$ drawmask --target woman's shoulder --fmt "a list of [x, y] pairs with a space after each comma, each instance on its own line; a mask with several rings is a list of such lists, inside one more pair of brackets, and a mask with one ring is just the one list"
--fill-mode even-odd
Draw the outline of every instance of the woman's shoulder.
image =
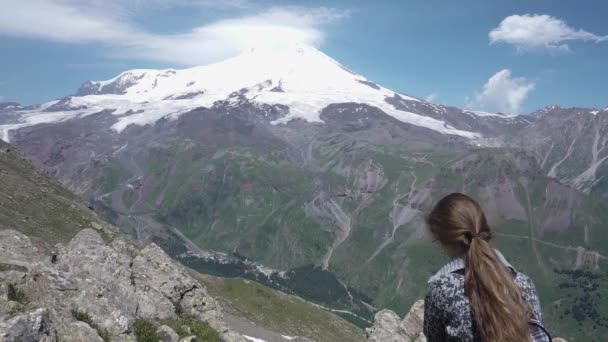
[[518, 272], [516, 276], [515, 280], [522, 292], [522, 294], [526, 300], [531, 306], [533, 310], [535, 318], [542, 321], [543, 317], [542, 310], [540, 304], [540, 302], [536, 288], [532, 280], [528, 275], [524, 273]]
[[426, 299], [430, 300], [440, 307], [445, 300], [452, 301], [459, 298], [464, 299], [464, 277], [461, 275], [453, 273], [450, 273], [429, 279]]
[[526, 274], [522, 272], [517, 272], [515, 279], [516, 284], [517, 283], [524, 293], [529, 292], [530, 292], [530, 294], [534, 293], [535, 296], [536, 294], [536, 289], [534, 283], [531, 278]]

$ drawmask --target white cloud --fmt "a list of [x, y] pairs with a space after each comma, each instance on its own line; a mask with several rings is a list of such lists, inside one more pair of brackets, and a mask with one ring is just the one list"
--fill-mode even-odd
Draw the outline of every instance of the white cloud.
[[[349, 12], [323, 7], [276, 7], [260, 11], [256, 13], [217, 21], [193, 28], [187, 32], [175, 34], [159, 34], [146, 31], [134, 23], [134, 18], [143, 7], [183, 6], [204, 5], [212, 1], [181, 0], [170, 3], [164, 0], [152, 0], [146, 3], [139, 0], [120, 1], [112, 0], [84, 4], [75, 0], [31, 0], [18, 2], [4, 7], [0, 13], [0, 35], [6, 35], [74, 44], [100, 43], [110, 48], [108, 52], [113, 56], [148, 59], [186, 65], [204, 64], [222, 59], [235, 54], [251, 46], [280, 46], [297, 42], [317, 46], [321, 45], [324, 38], [323, 25], [336, 22], [348, 16]], [[223, 4], [238, 6], [246, 6], [247, 1], [234, 0]]]
[[512, 77], [512, 72], [508, 69], [504, 69], [499, 71], [491, 77], [487, 81], [479, 92], [474, 93], [472, 100], [467, 101], [467, 108], [492, 112], [498, 112], [506, 114], [520, 114], [523, 103], [531, 91], [535, 90], [535, 83], [523, 77]]
[[525, 14], [523, 15], [512, 15], [507, 17], [496, 27], [489, 34], [491, 44], [502, 42], [515, 46], [519, 52], [539, 50], [560, 51], [567, 51], [570, 49], [566, 42], [575, 40], [600, 42], [608, 39], [608, 36], [600, 36], [580, 29], [577, 30], [569, 26], [563, 20], [547, 15]]
[[428, 102], [433, 102], [437, 99], [438, 95], [438, 93], [437, 92], [433, 92], [431, 93], [424, 99]]
[[126, 6], [132, 9], [165, 8], [179, 7], [184, 6], [198, 6], [224, 9], [245, 8], [249, 8], [255, 5], [249, 0], [106, 0], [105, 3], [110, 3], [112, 2], [120, 4], [122, 6]]

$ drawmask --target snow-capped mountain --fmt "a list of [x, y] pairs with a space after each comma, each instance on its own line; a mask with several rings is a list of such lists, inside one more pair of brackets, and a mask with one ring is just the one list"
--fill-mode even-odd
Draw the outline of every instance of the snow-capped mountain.
[[[75, 95], [43, 104], [32, 110], [23, 111], [16, 122], [1, 126], [3, 140], [9, 140], [11, 130], [39, 123], [49, 123], [85, 116], [105, 110], [112, 110], [118, 121], [111, 127], [119, 133], [131, 124], [141, 125], [152, 124], [162, 117], [174, 118], [195, 108], [212, 106], [218, 101], [236, 101], [238, 95], [254, 103], [287, 106], [289, 112], [271, 123], [282, 124], [294, 119], [301, 119], [311, 122], [321, 122], [320, 112], [329, 105], [336, 103], [359, 103], [375, 107], [400, 121], [450, 135], [460, 136], [466, 139], [475, 139], [482, 136], [481, 132], [470, 127], [461, 127], [442, 116], [448, 112], [448, 108], [430, 103], [387, 89], [351, 71], [313, 47], [302, 45], [295, 45], [278, 51], [259, 48], [252, 48], [235, 57], [218, 63], [179, 70], [138, 69], [126, 71], [114, 78], [104, 81], [89, 81], [82, 85]], [[466, 115], [476, 117], [488, 117], [513, 121], [514, 117], [482, 112], [465, 111]]]

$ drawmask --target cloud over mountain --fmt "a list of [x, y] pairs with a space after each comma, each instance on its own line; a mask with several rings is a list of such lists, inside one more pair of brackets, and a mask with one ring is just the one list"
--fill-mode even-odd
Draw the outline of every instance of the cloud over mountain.
[[510, 69], [504, 69], [499, 71], [488, 79], [480, 91], [474, 93], [473, 98], [466, 105], [470, 108], [493, 112], [499, 112], [509, 114], [520, 114], [523, 104], [530, 92], [534, 90], [535, 86], [534, 82], [530, 81], [523, 77], [513, 77]]
[[569, 51], [568, 41], [592, 41], [599, 42], [608, 40], [608, 36], [602, 36], [591, 33], [581, 29], [575, 29], [571, 27], [564, 21], [558, 18], [548, 15], [526, 14], [522, 15], [512, 15], [507, 17], [495, 28], [489, 33], [490, 43], [493, 44], [502, 42], [512, 45], [520, 52], [540, 50], [551, 51]]
[[[86, 6], [79, 2], [68, 0], [34, 0], [12, 4], [0, 10], [0, 35], [52, 41], [71, 44], [81, 44], [100, 43], [109, 48], [109, 53], [114, 56], [153, 60], [186, 65], [205, 64], [223, 59], [251, 46], [279, 46], [299, 42], [315, 46], [321, 45], [324, 39], [323, 26], [340, 20], [348, 16], [348, 11], [322, 7], [274, 7], [257, 11], [249, 10], [236, 17], [222, 19], [178, 33], [171, 34], [150, 32], [132, 20], [136, 13], [152, 6], [180, 6], [209, 5], [208, 2], [186, 1], [171, 4], [163, 1], [153, 1], [149, 3], [112, 1]], [[234, 1], [224, 4], [244, 8], [247, 2], [241, 1]]]

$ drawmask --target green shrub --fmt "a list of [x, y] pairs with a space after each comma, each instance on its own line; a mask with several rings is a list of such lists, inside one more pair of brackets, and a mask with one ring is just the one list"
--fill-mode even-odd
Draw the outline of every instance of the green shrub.
[[12, 301], [17, 302], [23, 304], [27, 304], [28, 302], [27, 296], [26, 296], [24, 291], [21, 289], [11, 284], [8, 285], [7, 297], [9, 301]]
[[183, 327], [185, 325], [182, 319], [173, 319], [169, 320], [164, 320], [158, 321], [159, 325], [165, 325], [173, 329], [178, 335], [181, 338], [185, 337], [190, 336], [187, 332]]
[[72, 315], [76, 320], [84, 322], [91, 326], [94, 324], [89, 314], [85, 312], [81, 311], [80, 311], [77, 309], [72, 309]]
[[[180, 317], [178, 319], [159, 321], [159, 324], [168, 326], [172, 328], [179, 336], [181, 338], [194, 335], [198, 342], [221, 342], [223, 341], [218, 333], [206, 323], [190, 318], [185, 319]], [[191, 330], [188, 332], [182, 327], [186, 326]]]
[[105, 329], [96, 329], [100, 338], [105, 342], [111, 342], [111, 337], [109, 331]]
[[193, 335], [197, 337], [197, 341], [206, 342], [221, 342], [223, 341], [217, 331], [210, 327], [207, 323], [191, 319], [187, 319], [183, 322], [191, 329]]
[[158, 342], [160, 338], [157, 333], [157, 327], [155, 323], [151, 321], [142, 319], [137, 319], [133, 324], [133, 332], [136, 338], [136, 342]]

